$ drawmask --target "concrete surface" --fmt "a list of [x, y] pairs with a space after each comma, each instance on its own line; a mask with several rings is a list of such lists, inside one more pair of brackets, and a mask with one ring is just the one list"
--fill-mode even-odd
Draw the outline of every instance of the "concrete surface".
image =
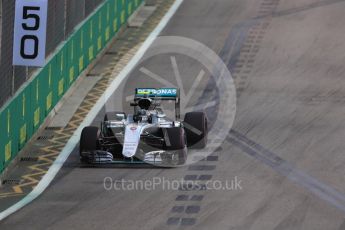
[[149, 18], [156, 9], [156, 6], [143, 6], [137, 13], [133, 19], [128, 21], [128, 26], [131, 27], [141, 27], [145, 21]]
[[[0, 229], [121, 229], [175, 229], [179, 227], [191, 229], [205, 229], [268, 230], [300, 229], [321, 230], [345, 229], [344, 214], [345, 193], [344, 170], [344, 95], [345, 84], [343, 80], [345, 55], [343, 37], [345, 30], [343, 26], [345, 1], [287, 0], [213, 0], [186, 0], [163, 33], [163, 35], [183, 36], [200, 41], [219, 53], [233, 73], [238, 91], [237, 114], [233, 129], [220, 149], [209, 160], [200, 162], [195, 165], [175, 169], [119, 167], [105, 168], [84, 168], [79, 166], [77, 149], [72, 155], [51, 186], [40, 198], [0, 224]], [[150, 180], [155, 177], [170, 179], [191, 178], [201, 177], [224, 182], [236, 179], [241, 180], [242, 189], [232, 190], [164, 190], [160, 188], [149, 191], [107, 191], [103, 186], [104, 177], [110, 177], [116, 180]], [[144, 62], [146, 68], [170, 81], [173, 73], [168, 57], [161, 56]], [[129, 77], [130, 81], [124, 85], [126, 96], [132, 94], [133, 86], [154, 83], [137, 69]], [[186, 60], [179, 70], [183, 76], [196, 76], [201, 67]], [[184, 85], [187, 91], [191, 86], [193, 81], [189, 77]], [[103, 118], [100, 113], [95, 125]], [[197, 90], [205, 90], [204, 85]]]
[[63, 102], [63, 106], [57, 112], [49, 125], [52, 127], [65, 127], [71, 119], [74, 114], [79, 106], [87, 95], [89, 91], [93, 88], [100, 78], [99, 76], [93, 76], [91, 77], [84, 77], [79, 84], [78, 88], [76, 88], [74, 92], [68, 98], [64, 98], [65, 102]]

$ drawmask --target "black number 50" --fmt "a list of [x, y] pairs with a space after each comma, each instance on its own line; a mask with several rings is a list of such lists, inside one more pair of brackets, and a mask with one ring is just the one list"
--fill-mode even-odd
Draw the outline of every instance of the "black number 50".
[[[35, 35], [25, 35], [21, 38], [20, 51], [20, 55], [25, 59], [35, 59], [38, 55], [39, 40], [37, 36]], [[23, 16], [22, 16], [24, 20], [29, 20], [34, 22], [32, 26], [28, 23], [22, 23], [22, 27], [24, 30], [31, 31], [36, 31], [39, 29], [40, 23], [40, 19], [39, 15], [36, 14], [31, 11], [39, 11], [41, 7], [28, 6], [24, 6], [23, 9]], [[29, 40], [33, 41], [33, 53], [30, 54], [26, 53], [25, 49], [26, 45]], [[29, 10], [30, 11], [32, 12], [30, 14]]]

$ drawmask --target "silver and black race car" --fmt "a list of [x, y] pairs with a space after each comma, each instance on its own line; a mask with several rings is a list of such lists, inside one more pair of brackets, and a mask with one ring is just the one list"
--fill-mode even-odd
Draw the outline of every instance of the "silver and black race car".
[[[134, 113], [126, 115], [124, 112], [107, 112], [105, 116], [100, 128], [90, 126], [83, 129], [80, 140], [80, 158], [83, 163], [94, 164], [129, 163], [148, 163], [160, 165], [183, 165], [187, 159], [188, 148], [202, 149], [207, 146], [208, 121], [205, 112], [194, 112], [186, 113], [183, 122], [180, 118], [180, 104], [179, 89], [173, 88], [137, 88], [135, 91], [134, 101], [129, 104], [134, 107]], [[168, 118], [164, 112], [162, 102], [174, 102], [174, 119]]]

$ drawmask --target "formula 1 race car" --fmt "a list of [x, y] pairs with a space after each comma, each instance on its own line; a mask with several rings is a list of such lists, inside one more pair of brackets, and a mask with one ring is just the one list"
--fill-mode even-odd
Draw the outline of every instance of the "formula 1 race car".
[[[102, 123], [100, 128], [90, 126], [83, 129], [80, 140], [80, 156], [81, 162], [91, 164], [132, 163], [149, 163], [165, 166], [182, 165], [186, 162], [188, 148], [201, 149], [207, 146], [208, 122], [205, 112], [194, 112], [186, 113], [183, 121], [180, 120], [180, 104], [179, 89], [173, 88], [137, 88], [135, 91], [134, 101], [129, 104], [134, 108], [134, 114], [127, 115], [123, 112], [107, 112]], [[168, 118], [164, 112], [161, 103], [174, 101], [174, 119]]]

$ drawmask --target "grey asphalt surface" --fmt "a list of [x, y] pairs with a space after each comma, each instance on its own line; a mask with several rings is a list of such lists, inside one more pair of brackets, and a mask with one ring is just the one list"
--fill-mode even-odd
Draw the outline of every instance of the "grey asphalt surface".
[[[206, 160], [191, 166], [173, 169], [164, 169], [147, 166], [139, 167], [122, 167], [90, 168], [80, 167], [76, 149], [50, 187], [34, 202], [0, 223], [0, 229], [174, 229], [178, 228], [205, 229], [268, 230], [301, 229], [320, 230], [345, 229], [345, 166], [344, 142], [345, 132], [344, 108], [345, 83], [343, 76], [345, 72], [344, 15], [345, 1], [280, 0], [186, 0], [161, 35], [183, 36], [202, 42], [220, 55], [233, 74], [237, 90], [237, 111], [233, 128], [220, 148]], [[161, 187], [151, 190], [137, 190], [129, 191], [112, 189], [108, 191], [104, 188], [103, 179], [110, 176], [113, 180], [152, 180], [158, 178], [169, 180], [189, 179], [203, 182], [207, 179], [218, 180], [224, 183], [240, 179], [240, 187], [226, 190], [200, 190], [191, 188], [176, 190], [165, 190]], [[144, 67], [172, 82], [174, 77], [168, 54], [145, 61]], [[185, 88], [187, 92], [193, 83], [192, 77], [197, 75], [201, 66], [183, 57], [176, 56]], [[124, 87], [126, 97], [133, 92], [133, 87], [156, 84], [137, 69], [131, 73]], [[204, 79], [200, 84], [192, 102], [196, 103], [200, 95], [206, 94], [207, 98], [212, 98], [212, 80]], [[109, 104], [116, 104], [123, 95], [115, 95]], [[219, 105], [207, 111], [212, 112], [222, 111]], [[95, 125], [104, 117], [102, 113], [96, 118]], [[217, 92], [219, 98], [222, 92]]]

